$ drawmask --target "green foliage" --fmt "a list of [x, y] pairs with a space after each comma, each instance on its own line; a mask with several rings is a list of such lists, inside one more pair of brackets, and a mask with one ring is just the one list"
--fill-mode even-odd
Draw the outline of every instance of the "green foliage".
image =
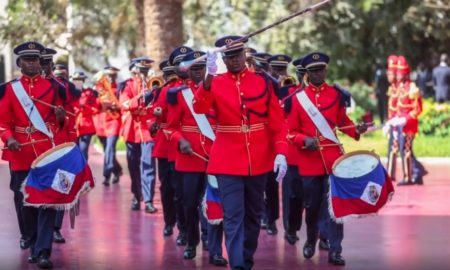
[[[374, 152], [383, 157], [387, 157], [387, 150], [388, 138], [383, 136], [382, 131], [376, 131], [372, 133], [365, 134], [361, 137], [360, 141], [356, 142], [350, 137], [343, 135], [338, 136], [340, 140], [344, 145], [345, 152], [350, 152], [360, 150], [369, 150]], [[447, 138], [434, 136], [428, 136], [418, 135], [414, 141], [414, 153], [416, 157], [450, 157], [450, 145]]]
[[[133, 56], [133, 49], [136, 43], [137, 23], [135, 19], [135, 11], [132, 4], [132, 0], [110, 0], [106, 1], [96, 0], [60, 0], [56, 1], [50, 0], [35, 1], [18, 0], [10, 1], [6, 9], [6, 15], [0, 18], [0, 39], [9, 41], [13, 46], [29, 40], [38, 41], [49, 47], [54, 47], [59, 51], [67, 54], [71, 51], [77, 66], [81, 66], [88, 71], [92, 71], [109, 63], [110, 58], [117, 55], [119, 46], [123, 46], [129, 49], [129, 54]], [[68, 12], [69, 5], [72, 9], [72, 14]], [[93, 56], [98, 60], [92, 61]]]
[[439, 137], [448, 137], [450, 134], [450, 105], [446, 104], [435, 104], [430, 100], [426, 100], [423, 104], [423, 111], [419, 118], [420, 127], [419, 127], [421, 134], [427, 135], [431, 135]]

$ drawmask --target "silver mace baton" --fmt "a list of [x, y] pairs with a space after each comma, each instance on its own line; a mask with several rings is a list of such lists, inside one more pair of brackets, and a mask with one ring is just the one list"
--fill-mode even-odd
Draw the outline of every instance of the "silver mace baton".
[[[222, 52], [234, 44], [240, 42], [245, 42], [252, 37], [261, 33], [269, 29], [274, 27], [303, 14], [314, 11], [318, 9], [332, 1], [333, 0], [325, 0], [301, 10], [281, 19], [271, 24], [252, 32], [241, 38], [230, 43], [225, 46], [220, 47], [213, 50], [215, 52]], [[196, 63], [206, 59], [207, 55], [203, 55], [193, 60], [188, 61], [184, 61], [180, 63], [179, 68], [184, 71], [188, 70], [190, 67]]]

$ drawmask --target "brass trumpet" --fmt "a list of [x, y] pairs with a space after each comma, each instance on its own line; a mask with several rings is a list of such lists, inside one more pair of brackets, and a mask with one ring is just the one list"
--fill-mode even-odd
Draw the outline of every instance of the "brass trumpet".
[[288, 76], [283, 76], [280, 80], [280, 86], [283, 87], [292, 85], [296, 85], [297, 83], [296, 79], [292, 76], [286, 75]]
[[150, 79], [147, 83], [148, 87], [149, 86], [151, 87], [149, 88], [160, 87], [165, 83], [165, 80], [160, 76], [155, 76], [151, 78]]

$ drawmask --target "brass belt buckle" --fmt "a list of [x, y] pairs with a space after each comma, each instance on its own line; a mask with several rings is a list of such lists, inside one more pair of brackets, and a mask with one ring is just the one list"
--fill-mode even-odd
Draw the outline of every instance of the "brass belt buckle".
[[31, 134], [32, 132], [32, 127], [30, 126], [28, 127], [26, 127], [24, 131], [25, 131], [26, 134]]
[[248, 125], [241, 125], [241, 132], [245, 133], [249, 132], [250, 129]]

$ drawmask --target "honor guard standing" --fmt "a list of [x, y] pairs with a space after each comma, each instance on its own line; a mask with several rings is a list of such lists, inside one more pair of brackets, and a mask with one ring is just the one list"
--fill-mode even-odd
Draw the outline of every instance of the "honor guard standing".
[[[364, 125], [354, 125], [346, 114], [346, 107], [350, 99], [350, 95], [341, 89], [330, 86], [325, 82], [326, 74], [326, 68], [330, 58], [325, 54], [317, 52], [307, 55], [303, 58], [302, 65], [306, 68], [310, 83], [303, 91], [298, 92], [292, 102], [292, 110], [288, 117], [289, 134], [288, 140], [298, 148], [298, 166], [303, 188], [301, 196], [306, 209], [307, 239], [303, 248], [303, 254], [305, 258], [310, 258], [314, 255], [318, 234], [318, 223], [322, 202], [325, 195], [324, 180], [330, 175], [334, 161], [344, 153], [334, 130], [344, 126], [355, 126], [341, 131], [358, 140], [360, 135], [368, 128]], [[328, 234], [330, 239], [329, 263], [337, 265], [344, 265], [346, 260], [341, 256], [342, 248], [341, 243], [343, 239], [343, 225], [330, 220]], [[289, 220], [289, 234], [294, 234], [299, 225]]]
[[[298, 171], [298, 153], [297, 146], [290, 143], [288, 146], [288, 152], [287, 159], [288, 169], [285, 177], [282, 183], [282, 198], [283, 220], [283, 224], [285, 231], [285, 238], [288, 242], [290, 244], [294, 245], [299, 239], [295, 232], [300, 230], [302, 219], [303, 205], [302, 190], [303, 190], [301, 178]], [[285, 86], [288, 90], [286, 91], [288, 95], [281, 100], [281, 104], [284, 110], [286, 119], [291, 112], [292, 106], [292, 102], [296, 102], [295, 98], [297, 93], [304, 90], [305, 86], [304, 78], [306, 70], [302, 65], [303, 58], [297, 58], [292, 63], [296, 69], [296, 73], [299, 84], [295, 85]], [[288, 230], [289, 219], [293, 223], [298, 224], [294, 230]]]
[[129, 172], [131, 180], [131, 190], [133, 194], [132, 210], [140, 210], [140, 202], [142, 198], [145, 205], [145, 212], [154, 214], [157, 210], [153, 204], [155, 179], [155, 161], [151, 154], [153, 146], [153, 140], [150, 134], [149, 123], [151, 116], [150, 108], [144, 104], [144, 96], [145, 92], [150, 90], [148, 74], [153, 62], [150, 58], [145, 57], [141, 57], [135, 62], [135, 66], [138, 70], [138, 74], [128, 81], [120, 95], [120, 102], [122, 105], [122, 110], [124, 115], [123, 128], [123, 134], [127, 149], [127, 160]]
[[122, 169], [116, 157], [116, 145], [120, 134], [121, 124], [121, 117], [119, 97], [119, 92], [120, 92], [116, 83], [119, 69], [111, 66], [106, 66], [102, 72], [104, 73], [98, 81], [96, 82], [95, 89], [98, 93], [98, 98], [101, 105], [101, 112], [96, 115], [97, 121], [95, 125], [97, 135], [104, 148], [104, 162], [103, 173], [104, 179], [103, 184], [108, 187], [111, 179], [113, 183], [118, 183], [121, 175], [123, 174]]
[[[14, 192], [17, 213], [23, 217], [24, 236], [30, 240], [30, 255], [28, 259], [28, 263], [36, 263], [41, 268], [52, 268], [53, 264], [50, 260], [56, 211], [50, 208], [23, 206], [23, 196], [20, 189], [31, 167], [31, 163], [40, 155], [54, 146], [54, 137], [58, 135], [65, 122], [65, 114], [62, 108], [65, 89], [41, 76], [40, 56], [45, 47], [36, 42], [27, 42], [16, 47], [13, 52], [18, 56], [17, 64], [21, 69], [22, 75], [17, 79], [6, 84], [4, 95], [0, 102], [0, 137], [8, 149], [3, 151], [1, 158], [9, 162], [11, 173], [11, 182], [10, 187]], [[56, 109], [44, 104], [43, 102], [52, 104]]]
[[[167, 131], [170, 141], [175, 141], [178, 146], [175, 164], [175, 169], [183, 173], [183, 197], [182, 201], [185, 213], [186, 221], [187, 246], [184, 252], [184, 259], [193, 259], [196, 255], [196, 248], [200, 241], [199, 224], [199, 211], [206, 185], [207, 177], [206, 171], [209, 152], [215, 136], [212, 127], [214, 125], [213, 110], [208, 114], [194, 114], [191, 106], [193, 97], [197, 90], [205, 75], [205, 69], [206, 61], [199, 61], [190, 67], [189, 72], [189, 78], [186, 82], [185, 86], [170, 88], [167, 95], [168, 107], [168, 122]], [[209, 241], [208, 242], [210, 255], [209, 262], [215, 265], [226, 265], [227, 261], [222, 257], [222, 250], [223, 226], [220, 224], [217, 225], [207, 224]], [[187, 54], [182, 61], [191, 61], [205, 54], [204, 52], [197, 51]]]
[[78, 145], [86, 160], [88, 160], [88, 151], [92, 136], [96, 134], [95, 125], [94, 126], [93, 116], [101, 110], [101, 106], [98, 100], [98, 93], [92, 89], [84, 87], [84, 83], [87, 77], [84, 72], [75, 72], [72, 76], [72, 80], [75, 85], [78, 89], [81, 89], [82, 93], [79, 102], [79, 107], [77, 110], [76, 124], [76, 128], [78, 140]]
[[394, 55], [390, 55], [387, 60], [388, 60], [387, 78], [390, 85], [387, 93], [388, 99], [388, 110], [387, 121], [385, 126], [386, 132], [389, 136], [388, 141], [388, 172], [391, 177], [392, 181], [396, 181], [396, 170], [397, 156], [400, 154], [401, 157], [403, 157], [403, 145], [404, 141], [402, 132], [401, 131], [401, 127], [396, 119], [397, 119], [397, 113], [398, 109], [397, 105], [399, 96], [398, 85], [396, 77], [397, 69], [398, 56]]
[[404, 180], [398, 185], [408, 185], [415, 184], [422, 185], [423, 181], [422, 177], [424, 173], [424, 168], [415, 157], [413, 151], [413, 143], [415, 136], [418, 132], [419, 123], [418, 118], [422, 110], [422, 101], [421, 92], [414, 82], [410, 81], [410, 68], [406, 59], [404, 56], [399, 56], [397, 60], [397, 65], [396, 78], [398, 85], [397, 116], [401, 123], [403, 136], [404, 139], [402, 165], [404, 174]]
[[[217, 124], [216, 139], [210, 151], [207, 173], [216, 175], [224, 212], [224, 227], [227, 251], [232, 269], [251, 269], [254, 263], [253, 256], [257, 248], [261, 220], [264, 207], [264, 191], [269, 171], [278, 171], [277, 179], [281, 181], [287, 170], [286, 158], [287, 150], [287, 144], [286, 140], [287, 130], [283, 117], [283, 113], [279, 105], [270, 81], [264, 76], [249, 71], [245, 65], [244, 45], [240, 36], [226, 36], [216, 41], [215, 47], [229, 46], [223, 52], [223, 59], [228, 72], [217, 76], [217, 55], [214, 51], [207, 54], [207, 77], [195, 95], [193, 103], [195, 113], [209, 113], [212, 108], [216, 115]], [[228, 153], [234, 153], [231, 159]]]

